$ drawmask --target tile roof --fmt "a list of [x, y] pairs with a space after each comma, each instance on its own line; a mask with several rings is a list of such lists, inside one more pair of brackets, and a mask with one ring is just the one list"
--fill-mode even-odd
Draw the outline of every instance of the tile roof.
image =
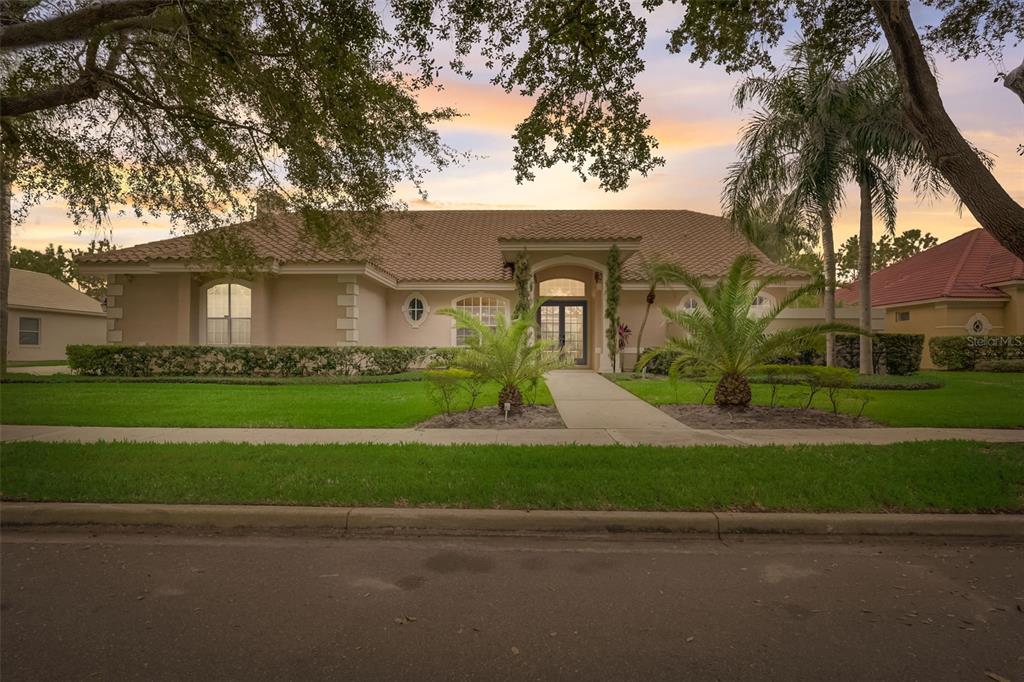
[[[512, 276], [502, 259], [500, 240], [622, 240], [639, 238], [639, 256], [662, 255], [698, 275], [717, 276], [723, 274], [737, 254], [747, 252], [760, 256], [760, 273], [806, 278], [801, 271], [771, 263], [722, 217], [682, 210], [472, 210], [458, 211], [410, 211], [388, 215], [376, 243], [369, 248], [367, 257], [335, 248], [320, 248], [304, 240], [300, 221], [292, 214], [277, 214], [274, 229], [263, 229], [250, 222], [222, 228], [243, 230], [261, 256], [277, 260], [280, 264], [309, 263], [370, 262], [399, 281], [506, 281]], [[192, 238], [185, 236], [102, 253], [80, 256], [82, 263], [123, 264], [190, 259]], [[638, 280], [641, 257], [634, 256], [625, 263], [623, 274], [625, 280]]]
[[98, 315], [104, 315], [100, 302], [47, 274], [12, 268], [10, 272], [9, 306], [13, 308], [40, 308]]
[[[988, 233], [981, 229], [975, 229], [872, 274], [871, 281], [873, 306], [882, 306], [943, 298], [1005, 299], [1008, 295], [991, 285], [1008, 281], [1024, 279], [1024, 262], [1003, 247]], [[837, 299], [850, 304], [857, 302], [857, 282], [837, 290]]]

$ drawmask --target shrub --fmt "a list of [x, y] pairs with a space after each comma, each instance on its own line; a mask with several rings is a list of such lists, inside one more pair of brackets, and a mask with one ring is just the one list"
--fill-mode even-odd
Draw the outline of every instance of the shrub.
[[1008, 359], [1006, 360], [982, 360], [977, 362], [975, 368], [977, 371], [1000, 372], [1013, 373], [1024, 372], [1024, 359]]
[[137, 346], [115, 345], [72, 345], [67, 347], [68, 366], [77, 373], [98, 376], [144, 377], [155, 376], [240, 376], [273, 377], [370, 375], [388, 375], [401, 373], [430, 359], [438, 351], [423, 347], [376, 347], [354, 346], [333, 347], [295, 346]]
[[442, 411], [445, 415], [449, 416], [455, 411], [457, 398], [463, 389], [463, 383], [473, 377], [472, 373], [464, 370], [453, 368], [445, 369], [428, 369], [423, 373], [428, 383], [430, 396], [436, 407]]
[[993, 360], [1024, 360], [1024, 336], [983, 336], [963, 335], [934, 337], [929, 340], [929, 348], [932, 360], [935, 365], [948, 370], [974, 370], [978, 361]]
[[[873, 367], [875, 373], [883, 372], [892, 375], [909, 375], [919, 371], [923, 352], [924, 336], [916, 334], [879, 333], [874, 335], [872, 347]], [[859, 350], [861, 337], [857, 335], [836, 335], [836, 366], [854, 369], [859, 368]]]

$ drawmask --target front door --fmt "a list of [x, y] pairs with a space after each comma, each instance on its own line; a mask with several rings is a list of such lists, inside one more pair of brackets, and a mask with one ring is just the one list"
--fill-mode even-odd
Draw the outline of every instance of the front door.
[[554, 300], [543, 303], [538, 313], [538, 320], [541, 339], [549, 341], [553, 347], [558, 349], [563, 358], [572, 365], [587, 365], [587, 302], [583, 300]]

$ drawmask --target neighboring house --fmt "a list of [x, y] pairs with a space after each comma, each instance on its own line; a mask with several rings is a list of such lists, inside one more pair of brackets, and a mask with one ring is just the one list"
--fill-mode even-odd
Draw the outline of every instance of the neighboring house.
[[65, 347], [70, 344], [106, 344], [107, 323], [103, 309], [99, 302], [49, 275], [18, 269], [10, 269], [9, 307], [8, 361], [40, 361], [65, 359]]
[[[244, 231], [263, 260], [259, 273], [250, 280], [225, 280], [192, 259], [192, 239], [188, 236], [78, 257], [84, 272], [108, 275], [108, 341], [129, 344], [378, 345], [452, 346], [464, 343], [465, 334], [437, 310], [450, 306], [468, 310], [486, 321], [510, 312], [515, 303], [512, 264], [522, 250], [528, 255], [536, 295], [549, 299], [540, 312], [541, 335], [561, 344], [578, 366], [608, 370], [604, 290], [608, 249], [617, 244], [625, 260], [620, 316], [634, 331], [639, 328], [645, 305], [646, 283], [639, 278], [640, 257], [659, 255], [712, 279], [722, 274], [739, 252], [752, 252], [761, 257], [760, 273], [786, 277], [785, 283], [765, 291], [764, 306], [807, 280], [805, 273], [770, 262], [723, 218], [684, 210], [430, 211], [390, 214], [374, 247], [362, 258], [340, 250], [317, 248], [303, 239], [300, 221], [290, 213], [264, 214], [275, 226], [258, 229], [256, 221], [223, 228]], [[644, 346], [659, 345], [671, 331], [656, 310], [645, 331]], [[681, 286], [660, 291], [657, 303], [673, 306], [696, 305], [694, 297]], [[806, 324], [807, 310], [797, 319], [779, 325]], [[625, 363], [630, 367], [634, 353], [630, 348]]]
[[[982, 335], [1024, 335], [1024, 262], [1003, 247], [983, 229], [976, 229], [872, 274], [872, 306], [885, 310], [886, 328], [890, 332], [923, 334], [927, 337], [971, 334]], [[837, 292], [837, 297], [849, 306], [858, 301], [857, 282]], [[933, 367], [928, 353], [926, 340], [923, 367]]]

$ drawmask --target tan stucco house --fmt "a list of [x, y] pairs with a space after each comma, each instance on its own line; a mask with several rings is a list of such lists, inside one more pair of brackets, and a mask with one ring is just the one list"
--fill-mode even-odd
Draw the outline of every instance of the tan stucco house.
[[[265, 214], [273, 228], [258, 227], [256, 221], [221, 229], [244, 230], [263, 262], [258, 274], [247, 280], [220, 278], [192, 258], [192, 239], [186, 236], [79, 258], [85, 272], [108, 275], [107, 341], [128, 344], [378, 345], [453, 346], [464, 340], [450, 318], [435, 313], [448, 305], [466, 309], [486, 320], [510, 312], [515, 302], [512, 264], [521, 251], [527, 254], [535, 294], [549, 300], [540, 313], [541, 335], [562, 344], [577, 366], [608, 370], [604, 292], [608, 251], [616, 244], [625, 260], [620, 316], [634, 331], [640, 327], [647, 287], [640, 274], [641, 258], [658, 255], [712, 279], [722, 274], [737, 254], [750, 251], [760, 256], [762, 274], [783, 275], [785, 282], [765, 292], [764, 305], [807, 280], [804, 273], [770, 262], [723, 218], [684, 210], [490, 211], [413, 211], [389, 215], [374, 247], [359, 259], [343, 251], [317, 248], [304, 239], [298, 218], [288, 213]], [[645, 329], [644, 346], [659, 345], [673, 331], [657, 311]], [[693, 295], [681, 286], [660, 291], [657, 303], [673, 306], [697, 305]], [[778, 325], [804, 324], [820, 317], [820, 311], [795, 310]], [[624, 357], [630, 367], [635, 352], [632, 347]]]
[[65, 347], [70, 344], [101, 344], [106, 342], [107, 321], [100, 302], [48, 275], [19, 269], [11, 269], [9, 297], [8, 354], [9, 361], [44, 361], [65, 359]]
[[[936, 336], [969, 335], [1024, 335], [1024, 262], [1002, 246], [988, 233], [981, 229], [975, 229], [872, 274], [871, 280], [873, 308], [884, 310], [886, 330], [895, 333], [925, 334], [926, 338], [922, 367], [934, 367], [929, 354], [927, 339]], [[857, 282], [837, 291], [837, 299], [849, 305], [857, 304]]]

